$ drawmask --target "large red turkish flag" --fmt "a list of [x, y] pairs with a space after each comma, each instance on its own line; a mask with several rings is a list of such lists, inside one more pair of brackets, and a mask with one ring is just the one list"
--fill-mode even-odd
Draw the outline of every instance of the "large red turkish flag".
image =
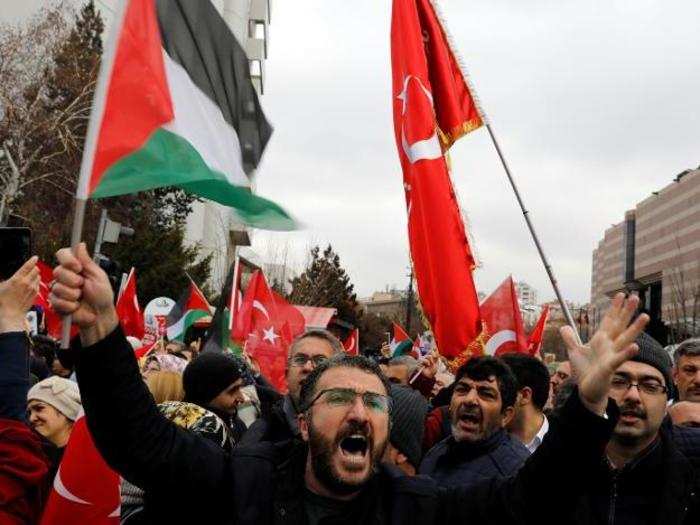
[[481, 305], [481, 312], [484, 331], [489, 336], [485, 346], [485, 353], [491, 355], [498, 355], [510, 352], [517, 352], [526, 353], [528, 345], [523, 326], [522, 318], [514, 284], [512, 277], [508, 277], [499, 286]]
[[87, 427], [85, 418], [82, 414], [76, 421], [54, 480], [53, 486], [42, 517], [41, 525], [89, 524], [94, 525], [120, 525], [120, 479], [118, 474], [110, 469], [97, 450]]
[[402, 169], [407, 208], [410, 251], [422, 309], [433, 331], [439, 352], [452, 360], [455, 366], [482, 350], [478, 338], [481, 331], [478, 299], [472, 274], [475, 263], [451, 180], [444, 152], [462, 135], [483, 125], [469, 88], [430, 0], [394, 0], [391, 33], [393, 84], [393, 104], [395, 135]]

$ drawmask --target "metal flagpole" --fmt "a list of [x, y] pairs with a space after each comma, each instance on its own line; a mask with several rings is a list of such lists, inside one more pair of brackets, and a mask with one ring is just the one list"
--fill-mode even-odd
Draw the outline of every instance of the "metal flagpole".
[[474, 86], [467, 72], [466, 65], [457, 51], [454, 41], [447, 27], [446, 20], [437, 0], [431, 0], [431, 4], [442, 26], [451, 50], [457, 62], [472, 99], [484, 125], [487, 129], [503, 166], [511, 186], [514, 192], [526, 222], [548, 275], [567, 322], [573, 329], [577, 342], [581, 345], [581, 340], [572, 316], [560, 292], [556, 278], [544, 252], [529, 216], [529, 211], [525, 208], [524, 203], [492, 128], [482, 108]]
[[[81, 240], [86, 208], [87, 200], [76, 197], [74, 202], [75, 204], [73, 224], [71, 236], [71, 248], [74, 252]], [[71, 316], [65, 316], [62, 321], [62, 328], [61, 349], [69, 349], [71, 326]]]
[[515, 194], [517, 200], [537, 249], [561, 307], [567, 322], [573, 330], [578, 343], [582, 344], [580, 336], [573, 318], [569, 309], [564, 300], [559, 288], [557, 279], [543, 249], [531, 220], [529, 212], [526, 208], [525, 205], [497, 139], [489, 122], [485, 121], [485, 126], [491, 138], [502, 164], [510, 184]]

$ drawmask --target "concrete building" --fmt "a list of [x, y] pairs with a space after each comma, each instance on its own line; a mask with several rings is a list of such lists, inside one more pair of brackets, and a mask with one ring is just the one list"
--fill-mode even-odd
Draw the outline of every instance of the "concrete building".
[[652, 318], [648, 332], [665, 344], [700, 332], [700, 168], [679, 173], [671, 183], [640, 202], [633, 209], [626, 212], [623, 221], [608, 228], [592, 255], [591, 321], [596, 327], [612, 295], [623, 290], [638, 293], [642, 300], [643, 308]]
[[537, 305], [537, 292], [535, 288], [523, 281], [517, 281], [515, 285], [518, 300], [524, 324], [527, 326], [531, 326], [535, 324], [539, 317], [541, 309]]
[[[186, 223], [185, 240], [188, 244], [199, 244], [202, 248], [202, 257], [213, 253], [210, 283], [212, 289], [219, 290], [222, 286], [228, 271], [234, 259], [237, 246], [250, 246], [252, 231], [243, 225], [237, 218], [232, 209], [211, 201], [194, 203], [193, 210]], [[245, 49], [250, 62], [252, 80], [260, 96], [264, 93], [265, 81], [265, 61], [267, 57], [269, 41], [270, 5], [271, 0], [211, 0], [229, 26], [239, 42]]]
[[365, 312], [390, 318], [394, 318], [401, 315], [405, 315], [405, 310], [406, 298], [403, 292], [395, 290], [389, 290], [381, 292], [374, 292], [371, 297], [362, 299], [358, 301]]
[[536, 289], [527, 283], [523, 281], [519, 281], [515, 284], [517, 296], [521, 306], [537, 306], [537, 293]]

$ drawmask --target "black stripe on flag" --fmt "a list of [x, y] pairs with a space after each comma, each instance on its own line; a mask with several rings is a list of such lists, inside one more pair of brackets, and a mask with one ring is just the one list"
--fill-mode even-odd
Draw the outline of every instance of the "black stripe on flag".
[[263, 112], [250, 76], [250, 66], [245, 52], [226, 23], [209, 0], [156, 0], [158, 19], [163, 47], [170, 58], [183, 67], [195, 85], [220, 108], [225, 120], [236, 130], [241, 146], [244, 170], [248, 175], [256, 168], [273, 131]]

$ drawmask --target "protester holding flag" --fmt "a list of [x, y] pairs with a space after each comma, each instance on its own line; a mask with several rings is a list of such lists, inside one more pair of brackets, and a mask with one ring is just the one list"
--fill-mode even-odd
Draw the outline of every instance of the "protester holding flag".
[[[570, 346], [571, 362], [579, 382], [577, 394], [570, 397], [555, 427], [513, 480], [466, 489], [457, 488], [447, 491], [438, 490], [431, 480], [398, 478], [378, 464], [389, 436], [390, 412], [388, 384], [376, 365], [362, 357], [345, 356], [324, 361], [305, 379], [300, 396], [300, 431], [304, 443], [265, 443], [243, 448], [230, 455], [197, 436], [183, 432], [160, 414], [141, 379], [134, 355], [120, 328], [113, 304], [113, 294], [108, 278], [80, 244], [74, 252], [68, 248], [58, 251], [57, 283], [50, 297], [55, 310], [71, 317], [80, 330], [78, 378], [93, 436], [105, 456], [122, 474], [145, 487], [189, 495], [188, 500], [160, 510], [160, 521], [253, 524], [278, 522], [303, 523], [328, 512], [341, 523], [359, 523], [373, 519], [383, 523], [508, 523], [535, 522], [570, 508], [604, 459], [603, 450], [620, 415], [615, 404], [607, 400], [615, 369], [634, 355], [638, 348], [632, 342], [649, 320], [642, 314], [630, 325], [639, 298], [618, 296], [588, 346]], [[560, 482], [549, 487], [549, 499], [541, 498], [541, 483], [556, 476]]]

